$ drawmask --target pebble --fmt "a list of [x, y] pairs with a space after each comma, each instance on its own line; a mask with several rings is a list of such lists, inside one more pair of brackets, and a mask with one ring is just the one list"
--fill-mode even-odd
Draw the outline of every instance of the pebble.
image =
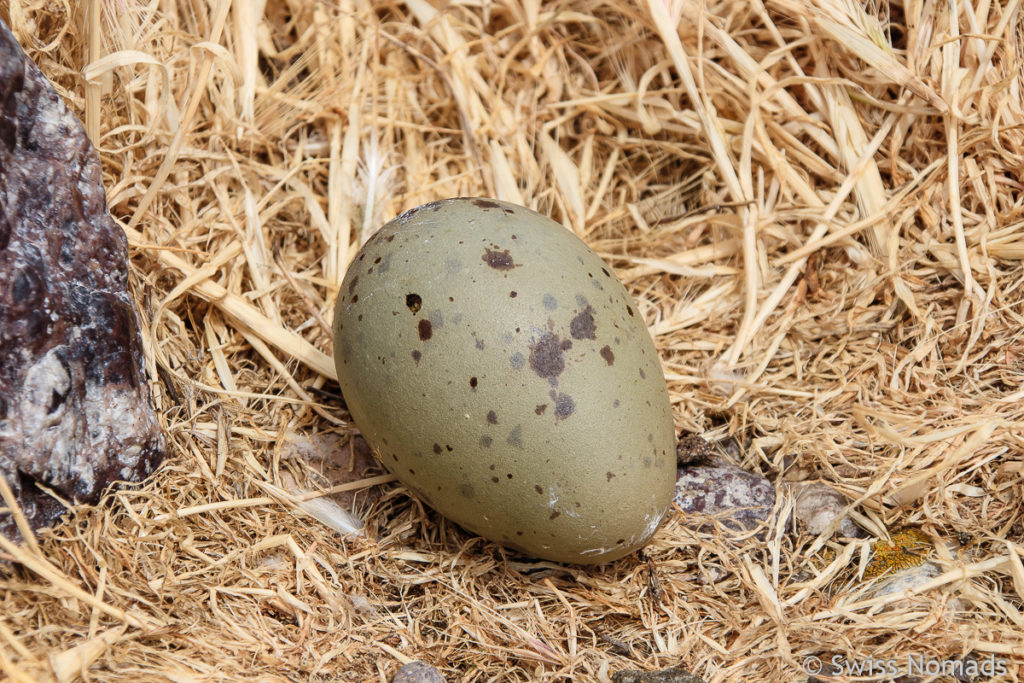
[[[794, 499], [794, 515], [810, 535], [817, 536], [824, 532], [842, 512], [848, 503], [847, 498], [823, 482], [799, 482], [788, 484]], [[835, 530], [840, 537], [861, 538], [866, 534], [846, 515], [839, 523]]]
[[[677, 448], [677, 481], [674, 501], [681, 511], [687, 514], [716, 517], [724, 528], [742, 532], [755, 530], [769, 518], [776, 500], [776, 491], [772, 483], [763, 476], [749, 472], [715, 454], [710, 445], [700, 437], [690, 435], [679, 440]], [[706, 530], [712, 528], [702, 522], [700, 528]]]
[[400, 667], [393, 678], [391, 683], [445, 683], [445, 679], [438, 669], [422, 661], [414, 661]]
[[702, 678], [681, 667], [675, 667], [653, 672], [638, 670], [620, 671], [612, 674], [611, 679], [614, 683], [704, 683]]

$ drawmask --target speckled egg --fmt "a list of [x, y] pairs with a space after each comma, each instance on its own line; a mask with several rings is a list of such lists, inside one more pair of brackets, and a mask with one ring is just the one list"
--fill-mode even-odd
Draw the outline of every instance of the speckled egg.
[[358, 252], [343, 282], [334, 316], [335, 358], [341, 387], [352, 417], [385, 466], [438, 512], [479, 535], [536, 557], [571, 563], [598, 563], [618, 558], [643, 545], [658, 527], [672, 500], [675, 478], [673, 418], [660, 362], [645, 323], [624, 287], [598, 256], [562, 225], [523, 207], [491, 199], [461, 198], [429, 203], [407, 212], [385, 225]]

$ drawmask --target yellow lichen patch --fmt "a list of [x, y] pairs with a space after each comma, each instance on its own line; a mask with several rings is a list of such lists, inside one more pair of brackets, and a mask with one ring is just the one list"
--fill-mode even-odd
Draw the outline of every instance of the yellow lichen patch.
[[932, 546], [930, 538], [922, 531], [916, 528], [904, 528], [893, 533], [890, 541], [876, 541], [872, 547], [872, 557], [864, 572], [864, 579], [869, 580], [905, 569], [919, 566], [924, 563], [930, 553]]

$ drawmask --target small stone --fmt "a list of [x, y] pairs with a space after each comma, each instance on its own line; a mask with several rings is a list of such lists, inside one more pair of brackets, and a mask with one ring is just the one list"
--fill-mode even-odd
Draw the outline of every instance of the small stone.
[[[74, 503], [96, 503], [106, 486], [118, 480], [140, 481], [154, 470], [165, 454], [159, 423], [151, 406], [137, 314], [128, 287], [127, 241], [121, 228], [108, 216], [99, 159], [82, 126], [0, 20], [0, 470], [33, 530], [54, 524], [64, 511], [64, 506], [41, 486]], [[11, 514], [0, 512], [0, 533], [12, 539], [18, 536]]]
[[681, 667], [675, 667], [651, 672], [639, 670], [620, 671], [612, 674], [611, 679], [614, 683], [704, 683], [702, 678]]
[[[890, 602], [881, 607], [881, 611], [916, 609], [930, 610], [933, 608], [927, 596], [920, 590], [923, 586], [943, 573], [942, 568], [935, 562], [928, 560], [916, 565], [891, 572], [875, 579], [866, 581], [849, 598], [854, 601], [882, 599], [904, 591], [911, 591], [911, 596]], [[964, 601], [957, 597], [952, 597], [945, 600], [943, 608], [947, 618], [954, 618], [965, 609]]]
[[915, 588], [939, 576], [942, 572], [941, 568], [935, 563], [930, 561], [925, 561], [918, 565], [900, 570], [887, 575], [879, 581], [872, 591], [872, 597], [880, 597]]
[[[801, 482], [789, 484], [794, 498], [794, 514], [797, 520], [803, 524], [809, 534], [816, 536], [821, 534], [842, 512], [848, 503], [845, 497], [823, 482]], [[864, 533], [848, 516], [844, 516], [835, 531], [842, 537], [855, 538], [864, 537]]]
[[[878, 599], [908, 590], [916, 593], [926, 584], [943, 573], [942, 566], [928, 558], [935, 552], [932, 538], [919, 528], [906, 527], [893, 532], [889, 541], [878, 540], [872, 546], [872, 557], [864, 571], [863, 582], [857, 589], [858, 595], [851, 596], [855, 600]], [[922, 598], [916, 596], [898, 600], [885, 606], [883, 610], [901, 609], [912, 606]], [[946, 600], [945, 609], [950, 616], [965, 609], [963, 603], [957, 596]]]
[[422, 661], [414, 661], [399, 668], [392, 680], [392, 683], [445, 683], [445, 679], [438, 669]]
[[[714, 456], [708, 464], [686, 465], [678, 468], [674, 502], [683, 513], [716, 517], [725, 529], [742, 532], [754, 530], [769, 518], [776, 500], [775, 487], [761, 475], [748, 472], [720, 457]], [[701, 530], [713, 528], [702, 524]]]

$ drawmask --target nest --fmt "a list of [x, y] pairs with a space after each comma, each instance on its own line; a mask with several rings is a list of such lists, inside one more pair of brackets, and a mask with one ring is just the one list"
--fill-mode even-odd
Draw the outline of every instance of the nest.
[[[110, 493], [99, 506], [76, 506], [62, 525], [0, 552], [0, 671], [11, 681], [388, 680], [402, 662], [426, 660], [452, 680], [608, 681], [619, 670], [682, 667], [710, 681], [798, 680], [810, 660], [1000, 661], [1005, 681], [1024, 674], [1024, 407], [1024, 246], [1022, 30], [1019, 4], [913, 2], [863, 6], [844, 0], [715, 1], [387, 2], [289, 0], [152, 3], [0, 1], [0, 15], [85, 125], [100, 152], [111, 212], [128, 236], [155, 400], [169, 444], [169, 459], [145, 484]], [[346, 265], [364, 239], [401, 210], [449, 196], [491, 196], [527, 205], [564, 223], [613, 266], [644, 314], [664, 363], [678, 430], [734, 447], [732, 460], [775, 481], [782, 494], [762, 534], [731, 534], [672, 515], [643, 552], [597, 568], [561, 566], [516, 555], [452, 526], [366, 460], [334, 383], [329, 321]], [[866, 596], [861, 589], [873, 542], [907, 527], [930, 540], [931, 578], [896, 594]], [[850, 499], [848, 509], [870, 538], [812, 535], [789, 521], [793, 503], [783, 482], [824, 481]], [[359, 535], [338, 532], [342, 507], [364, 520]]]

